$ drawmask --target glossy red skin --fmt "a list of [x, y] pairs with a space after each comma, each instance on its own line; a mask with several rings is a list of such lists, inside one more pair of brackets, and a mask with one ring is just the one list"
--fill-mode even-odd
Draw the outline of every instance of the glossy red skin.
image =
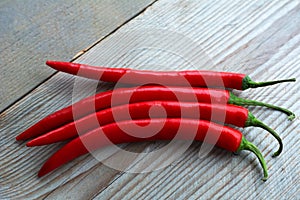
[[[149, 118], [149, 111], [152, 107], [156, 109], [151, 111], [151, 118], [182, 118], [199, 119], [222, 123], [231, 124], [240, 127], [244, 127], [248, 117], [248, 110], [243, 107], [232, 105], [226, 105], [189, 102], [159, 101], [150, 101], [148, 102], [143, 102], [118, 106], [100, 111], [95, 114], [92, 114], [58, 128], [38, 137], [27, 143], [27, 146], [36, 146], [50, 144], [76, 137], [96, 128], [105, 125], [118, 121], [142, 119], [146, 119]], [[165, 113], [161, 111], [163, 109]]]
[[[64, 164], [74, 159], [91, 151], [93, 151], [111, 144], [112, 143], [116, 144], [125, 143], [146, 141], [165, 140], [172, 140], [176, 134], [177, 139], [184, 140], [190, 140], [203, 141], [209, 126], [209, 134], [214, 137], [219, 137], [217, 141], [216, 146], [233, 152], [237, 151], [241, 143], [242, 138], [242, 134], [240, 131], [208, 121], [200, 120], [168, 118], [169, 119], [149, 119], [125, 121], [110, 124], [93, 130], [75, 139], [68, 143], [55, 153], [48, 159], [39, 172], [38, 176], [42, 176], [50, 172]], [[147, 138], [139, 138], [126, 134], [119, 126], [123, 127], [126, 126], [126, 130], [136, 132], [134, 125], [144, 126], [149, 124], [151, 120], [152, 125], [162, 127], [158, 133], [151, 137]], [[183, 129], [185, 134], [178, 134], [179, 127]], [[195, 136], [194, 134], [194, 130], [198, 130]], [[109, 143], [105, 138], [106, 136], [110, 141]], [[211, 141], [205, 141], [209, 143]]]
[[126, 68], [111, 68], [96, 66], [92, 66], [83, 64], [66, 62], [54, 61], [47, 61], [46, 64], [55, 69], [61, 71], [71, 74], [91, 79], [100, 80], [108, 82], [116, 82], [137, 85], [148, 83], [158, 84], [172, 86], [180, 86], [203, 87], [216, 87], [229, 88], [241, 90], [243, 81], [246, 75], [244, 74], [224, 72], [206, 71], [199, 70], [179, 71], [157, 71], [141, 70], [137, 70]]
[[[24, 140], [38, 136], [50, 131], [75, 120], [72, 116], [75, 111], [77, 119], [100, 110], [123, 104], [133, 103], [147, 101], [153, 101], [157, 100], [164, 101], [196, 102], [201, 102], [226, 105], [230, 97], [229, 91], [225, 90], [202, 88], [176, 87], [148, 86], [142, 86], [144, 87], [130, 88], [121, 88], [110, 91], [100, 93], [82, 100], [72, 105], [55, 112], [49, 115], [16, 137], [17, 140]], [[113, 99], [113, 106], [112, 103], [112, 97]]]

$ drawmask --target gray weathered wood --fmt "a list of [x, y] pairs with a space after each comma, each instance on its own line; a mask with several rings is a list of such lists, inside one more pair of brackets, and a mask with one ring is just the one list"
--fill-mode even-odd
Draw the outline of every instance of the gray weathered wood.
[[17, 0], [1, 1], [0, 6], [0, 77], [1, 82], [0, 89], [0, 111], [4, 109], [48, 78], [54, 71], [44, 65], [47, 59], [60, 60], [64, 60], [68, 61], [79, 52], [91, 45], [96, 41], [104, 37], [131, 18], [152, 2], [151, 0], [118, 1], [119, 0], [75, 1], [61, 1], [53, 0], [49, 1], [35, 0], [29, 2], [25, 2]]
[[[67, 74], [59, 73], [0, 115], [0, 142], [1, 146], [0, 187], [0, 198], [15, 198], [88, 199], [188, 199], [295, 199], [299, 198], [299, 125], [300, 119], [299, 82], [283, 84], [240, 92], [234, 91], [238, 96], [259, 100], [286, 107], [295, 112], [298, 117], [291, 123], [284, 114], [269, 109], [249, 107], [253, 114], [276, 130], [283, 137], [284, 151], [278, 158], [270, 157], [279, 145], [267, 132], [257, 128], [247, 128], [243, 130], [246, 138], [258, 146], [264, 155], [269, 168], [269, 180], [264, 183], [260, 180], [262, 172], [255, 156], [248, 152], [241, 152], [239, 156], [235, 156], [223, 150], [215, 148], [205, 158], [199, 158], [198, 154], [201, 144], [195, 143], [175, 162], [163, 169], [147, 173], [134, 174], [115, 170], [105, 166], [91, 156], [82, 156], [39, 180], [36, 176], [38, 169], [51, 153], [55, 152], [63, 143], [46, 147], [26, 148], [23, 143], [13, 142], [16, 135], [48, 114], [77, 100], [94, 93], [97, 82], [80, 78], [76, 80]], [[206, 1], [159, 0], [141, 15], [95, 46], [76, 61], [84, 63], [115, 66], [129, 66], [137, 69], [176, 70], [191, 68], [244, 72], [250, 75], [253, 79], [258, 81], [291, 77], [299, 77], [300, 39], [300, 7], [298, 1], [220, 1], [216, 2]], [[167, 143], [156, 142], [130, 145], [124, 147], [136, 152], [147, 152], [161, 147]], [[174, 152], [167, 151], [160, 156], [164, 159], [172, 156]], [[99, 90], [111, 88], [111, 84], [101, 84]], [[152, 165], [158, 164], [162, 160], [154, 161]], [[119, 158], [117, 154], [110, 158]], [[143, 165], [140, 161], [136, 166]]]

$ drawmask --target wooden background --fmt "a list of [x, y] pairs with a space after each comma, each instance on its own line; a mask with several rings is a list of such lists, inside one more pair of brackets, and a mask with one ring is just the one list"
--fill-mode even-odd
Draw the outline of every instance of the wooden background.
[[[265, 157], [269, 170], [269, 181], [261, 182], [262, 172], [256, 157], [245, 151], [236, 156], [217, 147], [204, 158], [199, 158], [198, 154], [201, 143], [195, 143], [175, 162], [163, 169], [147, 173], [130, 173], [115, 170], [100, 163], [90, 155], [83, 156], [42, 178], [37, 178], [37, 172], [45, 160], [64, 144], [56, 144], [44, 147], [26, 148], [24, 142], [16, 142], [14, 137], [47, 115], [95, 92], [97, 86], [99, 91], [112, 88], [112, 85], [74, 77], [63, 73], [57, 73], [44, 65], [46, 59], [72, 60], [83, 63], [158, 70], [208, 69], [246, 73], [258, 81], [295, 77], [299, 79], [300, 71], [300, 2], [296, 0], [284, 0], [272, 1], [264, 0], [248, 1], [226, 0], [222, 1], [188, 0], [158, 0], [110, 1], [106, 0], [90, 1], [41, 1], [37, 0], [26, 3], [16, 0], [0, 2], [0, 78], [1, 82], [0, 89], [0, 199], [170, 199], [300, 199], [299, 174], [299, 123], [300, 119], [299, 82], [243, 91], [234, 93], [241, 97], [263, 101], [288, 108], [296, 113], [296, 119], [290, 123], [284, 114], [268, 109], [249, 107], [253, 114], [276, 130], [283, 137], [284, 149], [282, 155], [277, 158], [271, 158], [272, 153], [277, 147], [276, 141], [266, 132], [257, 128], [247, 128], [242, 130], [246, 138], [258, 146]], [[148, 143], [124, 145], [127, 150], [138, 152], [146, 152], [162, 147], [166, 143]], [[173, 154], [167, 151], [163, 157], [168, 158]], [[86, 49], [78, 55], [82, 49]]]

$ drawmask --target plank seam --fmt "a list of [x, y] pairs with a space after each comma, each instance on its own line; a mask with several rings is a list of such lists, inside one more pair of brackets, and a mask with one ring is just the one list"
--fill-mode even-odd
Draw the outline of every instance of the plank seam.
[[[71, 62], [73, 62], [82, 56], [94, 47], [107, 38], [111, 35], [118, 31], [119, 29], [137, 17], [142, 14], [155, 3], [159, 0], [154, 0], [153, 2], [148, 5], [140, 11], [124, 22], [116, 28], [102, 38], [97, 41], [93, 44], [83, 50], [74, 56], [70, 61]], [[18, 98], [7, 106], [4, 109], [0, 110], [0, 115], [6, 111], [11, 107], [21, 100], [27, 96], [32, 92], [49, 80], [53, 77], [59, 72], [57, 71], [56, 71], [47, 78], [40, 83], [38, 84], [26, 93], [20, 97]]]

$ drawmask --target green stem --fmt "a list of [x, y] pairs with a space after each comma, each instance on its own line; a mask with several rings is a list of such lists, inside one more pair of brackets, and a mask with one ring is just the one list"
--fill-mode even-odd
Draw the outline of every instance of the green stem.
[[228, 101], [229, 104], [233, 104], [242, 106], [246, 105], [255, 106], [260, 106], [270, 108], [275, 110], [280, 111], [288, 115], [288, 119], [291, 120], [293, 120], [295, 118], [295, 114], [289, 110], [284, 108], [269, 104], [257, 101], [245, 99], [240, 98], [236, 96], [232, 93], [230, 93], [230, 97]]
[[279, 80], [264, 82], [256, 82], [252, 81], [250, 77], [249, 76], [245, 76], [242, 83], [242, 89], [245, 90], [251, 88], [255, 88], [267, 86], [276, 84], [286, 82], [295, 82], [296, 80], [295, 78]]
[[264, 181], [266, 181], [268, 177], [268, 172], [266, 163], [263, 156], [262, 155], [259, 149], [253, 144], [247, 140], [243, 137], [242, 136], [242, 140], [239, 148], [237, 151], [246, 150], [253, 152], [257, 157], [263, 169], [264, 177], [261, 179]]
[[252, 126], [259, 127], [264, 129], [270, 133], [275, 137], [279, 144], [279, 148], [278, 149], [273, 155], [273, 157], [279, 156], [283, 149], [283, 145], [282, 140], [278, 134], [272, 129], [261, 121], [256, 118], [251, 112], [248, 112], [248, 118], [245, 124], [245, 126]]

